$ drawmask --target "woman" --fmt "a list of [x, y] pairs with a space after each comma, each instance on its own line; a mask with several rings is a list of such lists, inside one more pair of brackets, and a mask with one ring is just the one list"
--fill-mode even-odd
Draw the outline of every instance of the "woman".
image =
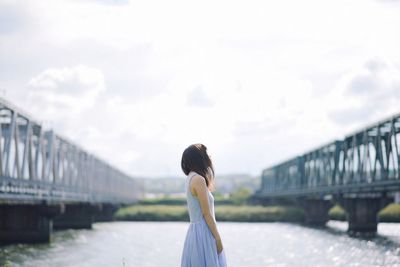
[[210, 191], [214, 189], [214, 170], [212, 162], [207, 152], [207, 148], [202, 144], [194, 144], [186, 148], [182, 155], [181, 166], [183, 171], [187, 176], [185, 184], [190, 223], [184, 244], [181, 260], [181, 267], [226, 267], [226, 261], [221, 238], [217, 229], [214, 210], [214, 198]]

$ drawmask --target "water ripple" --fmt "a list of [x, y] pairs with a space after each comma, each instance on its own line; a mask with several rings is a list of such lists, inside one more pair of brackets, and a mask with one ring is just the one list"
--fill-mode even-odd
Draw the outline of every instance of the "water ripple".
[[[307, 267], [312, 266], [341, 266], [351, 267], [400, 266], [400, 224], [379, 224], [379, 235], [372, 238], [351, 238], [345, 232], [348, 224], [340, 222], [329, 222], [327, 228], [309, 228], [294, 224], [278, 223], [239, 223], [219, 222], [219, 227], [224, 244], [227, 258], [230, 267], [289, 266]], [[52, 244], [32, 245], [13, 245], [0, 248], [0, 267], [7, 262], [13, 266], [21, 267], [48, 266], [66, 267], [71, 266], [93, 267], [110, 266], [140, 267], [171, 266], [179, 266], [181, 253], [188, 224], [180, 222], [114, 222], [94, 224], [94, 230], [71, 230], [55, 232]]]

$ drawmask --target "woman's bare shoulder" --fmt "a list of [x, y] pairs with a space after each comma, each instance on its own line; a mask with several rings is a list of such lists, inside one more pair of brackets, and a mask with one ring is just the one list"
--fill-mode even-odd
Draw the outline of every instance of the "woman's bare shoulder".
[[202, 186], [203, 184], [206, 185], [206, 181], [204, 177], [198, 174], [196, 174], [192, 177], [191, 181], [191, 185], [196, 186]]

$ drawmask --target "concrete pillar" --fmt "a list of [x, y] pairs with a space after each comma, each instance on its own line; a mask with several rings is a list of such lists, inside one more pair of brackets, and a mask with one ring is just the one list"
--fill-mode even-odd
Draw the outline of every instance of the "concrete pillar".
[[377, 232], [378, 218], [377, 213], [382, 209], [385, 204], [381, 198], [347, 198], [343, 200], [343, 206], [346, 210], [347, 216], [347, 220], [349, 224], [348, 229], [349, 234], [352, 235], [360, 233], [370, 234], [374, 234]]
[[102, 222], [113, 221], [114, 219], [114, 213], [118, 210], [119, 206], [120, 205], [106, 204], [101, 204], [99, 207], [99, 211], [94, 214], [94, 221], [97, 222]]
[[0, 244], [21, 243], [51, 242], [52, 226], [52, 217], [62, 212], [62, 207], [59, 205], [39, 205], [19, 204], [13, 205], [9, 204], [0, 205]]
[[399, 204], [400, 204], [400, 192], [395, 192], [394, 199], [394, 203]]
[[65, 207], [65, 212], [60, 215], [55, 217], [53, 221], [53, 226], [55, 230], [62, 229], [92, 229], [92, 225], [95, 212], [98, 210], [98, 206], [87, 204], [66, 204]]
[[316, 226], [324, 226], [329, 220], [329, 218], [328, 213], [333, 204], [329, 200], [317, 199], [304, 199], [300, 200], [301, 205], [304, 210], [305, 222], [306, 224]]

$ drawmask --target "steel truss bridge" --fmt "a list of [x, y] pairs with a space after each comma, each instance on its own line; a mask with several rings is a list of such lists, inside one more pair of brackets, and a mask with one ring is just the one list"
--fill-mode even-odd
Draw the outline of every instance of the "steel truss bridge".
[[[83, 207], [103, 206], [103, 210], [108, 205], [121, 205], [135, 202], [142, 195], [142, 186], [135, 180], [72, 142], [50, 130], [46, 131], [41, 124], [34, 120], [27, 114], [4, 99], [0, 98], [0, 244], [2, 240], [2, 229], [9, 232], [15, 221], [10, 214], [20, 208], [41, 206], [40, 213], [49, 215], [49, 210], [54, 209], [54, 205], [62, 204], [62, 210], [57, 213], [63, 213], [66, 204], [80, 204], [78, 205], [71, 205], [65, 214], [78, 207], [84, 214], [89, 211]], [[76, 221], [83, 216], [77, 216]], [[43, 208], [44, 204], [49, 209]]]
[[399, 170], [400, 160], [400, 114], [387, 120], [378, 123], [346, 137], [342, 140], [333, 142], [269, 168], [262, 172], [262, 185], [259, 193], [267, 195], [297, 195], [327, 193], [338, 193], [396, 191], [400, 191], [400, 174]]
[[[344, 200], [359, 199], [363, 196], [372, 199], [382, 199], [392, 195], [395, 191], [400, 191], [400, 113], [347, 136], [342, 140], [338, 140], [263, 170], [261, 177], [261, 188], [256, 192], [257, 197], [266, 199], [280, 197], [299, 198], [303, 197], [314, 198], [325, 198], [331, 196]], [[344, 206], [348, 205], [343, 202]]]

